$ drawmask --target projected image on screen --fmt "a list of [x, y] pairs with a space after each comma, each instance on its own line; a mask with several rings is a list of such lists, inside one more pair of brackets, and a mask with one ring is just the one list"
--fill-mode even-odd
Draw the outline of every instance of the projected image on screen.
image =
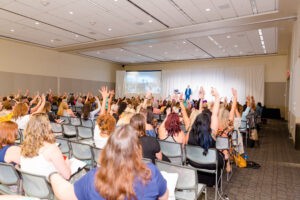
[[126, 72], [125, 83], [125, 90], [127, 94], [141, 94], [145, 93], [149, 91], [153, 93], [154, 94], [159, 94], [161, 91], [161, 71], [133, 71], [131, 72]]

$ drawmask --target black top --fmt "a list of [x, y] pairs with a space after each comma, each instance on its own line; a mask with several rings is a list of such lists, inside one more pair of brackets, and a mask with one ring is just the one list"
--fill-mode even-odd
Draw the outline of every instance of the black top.
[[141, 143], [143, 151], [143, 157], [151, 159], [154, 164], [155, 162], [156, 156], [155, 154], [159, 152], [160, 152], [160, 146], [156, 138], [147, 136], [142, 136], [144, 137], [140, 137], [139, 139]]

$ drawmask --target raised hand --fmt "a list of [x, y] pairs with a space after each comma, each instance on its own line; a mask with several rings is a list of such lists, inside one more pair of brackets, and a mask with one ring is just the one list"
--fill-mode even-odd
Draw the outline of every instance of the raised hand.
[[219, 94], [217, 90], [215, 90], [217, 89], [212, 87], [211, 91], [211, 95], [215, 97], [215, 98], [220, 96], [219, 95]]
[[147, 99], [151, 99], [152, 97], [152, 93], [151, 92], [147, 92], [146, 95], [145, 99], [146, 98]]
[[237, 90], [233, 88], [232, 89], [232, 93], [233, 97], [237, 97]]
[[109, 95], [108, 89], [107, 86], [102, 86], [100, 90], [98, 90], [102, 96], [103, 99], [106, 99]]
[[200, 99], [204, 99], [205, 93], [205, 91], [203, 87], [201, 85], [199, 92], [199, 97]]
[[110, 97], [113, 97], [115, 93], [114, 90], [110, 90], [109, 93]]
[[168, 107], [166, 110], [166, 116], [168, 116], [171, 112], [171, 107]]

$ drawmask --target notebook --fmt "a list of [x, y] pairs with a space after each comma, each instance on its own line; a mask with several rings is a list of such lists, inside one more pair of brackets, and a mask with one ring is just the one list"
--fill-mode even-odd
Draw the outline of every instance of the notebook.
[[86, 163], [77, 159], [73, 157], [69, 159], [71, 168], [71, 173], [72, 175], [75, 174], [82, 169], [87, 165]]

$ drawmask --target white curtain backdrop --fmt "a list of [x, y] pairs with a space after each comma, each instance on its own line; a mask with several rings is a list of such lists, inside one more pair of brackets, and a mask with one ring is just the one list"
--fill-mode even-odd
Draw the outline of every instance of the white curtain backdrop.
[[122, 70], [124, 71], [116, 71], [116, 83], [115, 94], [116, 98], [122, 97], [120, 98], [124, 97], [125, 89], [125, 79], [126, 71]]
[[238, 100], [241, 104], [245, 104], [246, 97], [247, 95], [254, 96], [256, 102], [260, 102], [264, 105], [264, 66], [259, 66], [233, 67], [223, 66], [225, 67], [206, 68], [202, 67], [198, 69], [172, 69], [162, 70], [162, 97], [165, 98], [173, 94], [174, 89], [178, 89], [182, 93], [184, 93], [186, 86], [190, 85], [192, 92], [191, 99], [198, 99], [198, 93], [200, 86], [203, 86], [206, 92], [206, 99], [210, 101], [212, 98], [210, 94], [211, 87], [215, 87], [219, 92], [221, 97], [227, 97], [229, 101], [232, 96], [231, 92], [231, 88], [237, 89], [238, 93]]

